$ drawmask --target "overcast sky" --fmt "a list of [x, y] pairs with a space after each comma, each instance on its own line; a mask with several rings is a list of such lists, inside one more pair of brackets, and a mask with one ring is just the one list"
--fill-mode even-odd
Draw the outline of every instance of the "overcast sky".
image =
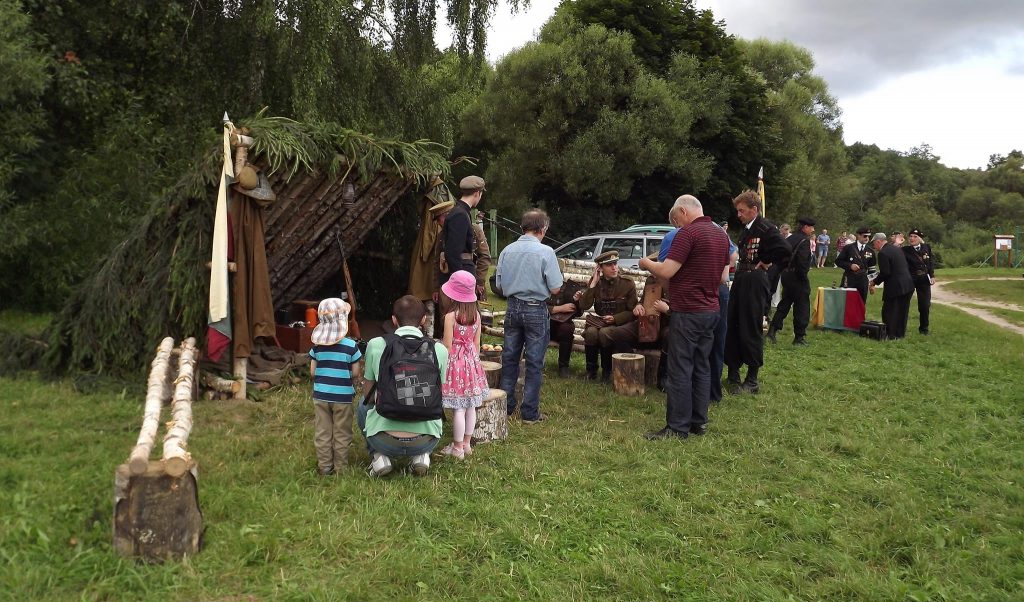
[[[1012, 149], [1024, 149], [1024, 0], [744, 0], [696, 0], [697, 8], [711, 8], [717, 19], [725, 20], [728, 33], [744, 38], [787, 39], [812, 51], [816, 61], [816, 73], [825, 78], [843, 110], [844, 137], [847, 143], [859, 141], [902, 152], [926, 142], [946, 165], [965, 168], [984, 167], [991, 153], [1006, 154]], [[504, 0], [500, 1], [488, 39], [488, 55], [492, 61], [531, 40], [553, 12], [558, 0], [531, 0], [531, 9], [512, 16]]]

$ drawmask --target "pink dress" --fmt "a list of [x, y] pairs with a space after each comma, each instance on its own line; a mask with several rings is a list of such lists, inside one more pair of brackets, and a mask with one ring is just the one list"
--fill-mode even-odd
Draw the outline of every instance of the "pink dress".
[[479, 315], [477, 322], [471, 325], [462, 325], [455, 321], [446, 378], [442, 386], [442, 399], [444, 408], [457, 409], [476, 408], [481, 406], [483, 400], [489, 393], [486, 376], [479, 359], [479, 352], [476, 346], [476, 337], [480, 327]]

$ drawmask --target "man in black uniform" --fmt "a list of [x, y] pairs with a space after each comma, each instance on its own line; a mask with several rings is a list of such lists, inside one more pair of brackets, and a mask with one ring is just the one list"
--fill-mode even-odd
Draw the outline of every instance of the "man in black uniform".
[[469, 211], [478, 205], [485, 190], [485, 181], [477, 176], [467, 176], [460, 181], [461, 197], [451, 209], [445, 219], [442, 231], [444, 265], [441, 268], [438, 285], [443, 285], [455, 271], [463, 270], [475, 275], [476, 267], [474, 258], [475, 240]]
[[782, 269], [781, 282], [783, 289], [782, 298], [775, 313], [766, 336], [772, 343], [776, 343], [776, 333], [782, 329], [784, 320], [793, 306], [794, 345], [807, 345], [806, 334], [810, 313], [810, 286], [808, 274], [814, 259], [810, 251], [810, 238], [814, 233], [815, 220], [805, 217], [798, 220], [798, 230], [787, 239], [793, 251], [793, 255], [786, 267]]
[[[729, 302], [725, 354], [725, 363], [728, 367], [729, 392], [733, 394], [757, 393], [759, 389], [758, 372], [763, 363], [763, 323], [770, 301], [769, 279], [766, 271], [775, 263], [787, 263], [792, 250], [782, 237], [775, 225], [761, 216], [761, 199], [755, 191], [747, 190], [735, 198], [733, 203], [740, 221], [744, 224], [739, 243], [739, 257]], [[740, 368], [745, 363], [748, 367], [745, 382], [740, 382]]]
[[837, 267], [844, 269], [842, 288], [856, 288], [866, 304], [868, 292], [868, 273], [876, 264], [876, 257], [874, 249], [867, 243], [870, 235], [870, 229], [862, 226], [857, 232], [856, 240], [844, 246], [835, 261]]
[[879, 273], [869, 286], [873, 294], [876, 284], [884, 284], [883, 295], [882, 320], [886, 324], [888, 339], [902, 339], [905, 335], [908, 318], [910, 301], [914, 288], [905, 253], [898, 247], [890, 243], [884, 233], [876, 233], [872, 238], [872, 244], [877, 252]]
[[934, 283], [934, 269], [931, 250], [929, 245], [923, 242], [923, 235], [919, 229], [913, 229], [908, 233], [910, 245], [903, 247], [916, 292], [919, 314], [919, 332], [924, 335], [929, 335], [929, 322], [931, 287]]

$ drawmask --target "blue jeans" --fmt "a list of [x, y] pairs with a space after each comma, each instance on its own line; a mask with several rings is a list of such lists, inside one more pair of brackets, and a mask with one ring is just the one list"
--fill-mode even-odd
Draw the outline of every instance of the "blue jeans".
[[710, 378], [709, 357], [711, 353], [715, 328], [720, 318], [718, 312], [689, 313], [685, 312], [672, 312], [670, 322], [666, 416], [666, 425], [677, 432], [686, 433], [707, 423], [707, 413], [710, 395]]
[[369, 407], [365, 404], [365, 399], [358, 404], [358, 426], [366, 441], [367, 449], [371, 456], [375, 452], [391, 457], [410, 457], [431, 453], [439, 442], [438, 438], [428, 435], [422, 435], [415, 437], [395, 437], [385, 432], [378, 433], [370, 437], [366, 437], [366, 420]]
[[508, 300], [508, 306], [504, 321], [504, 345], [502, 353], [502, 372], [500, 388], [507, 393], [507, 414], [512, 415], [516, 408], [515, 387], [519, 374], [519, 362], [525, 350], [525, 379], [523, 397], [520, 413], [523, 420], [536, 420], [540, 416], [539, 397], [543, 376], [542, 372], [545, 354], [550, 339], [549, 312], [545, 301], [535, 302], [526, 302], [511, 296]]
[[721, 380], [724, 363], [725, 343], [728, 326], [728, 319], [729, 287], [725, 284], [721, 284], [719, 290], [720, 318], [714, 332], [712, 352], [710, 360], [710, 400], [715, 401], [722, 401], [722, 392]]

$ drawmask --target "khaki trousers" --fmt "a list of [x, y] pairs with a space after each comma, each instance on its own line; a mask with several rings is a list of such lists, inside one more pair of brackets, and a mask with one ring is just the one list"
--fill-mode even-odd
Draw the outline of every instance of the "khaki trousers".
[[348, 451], [353, 438], [353, 417], [354, 413], [352, 403], [330, 403], [318, 401], [314, 401], [314, 441], [319, 469], [325, 469], [334, 468], [339, 469], [348, 465]]

